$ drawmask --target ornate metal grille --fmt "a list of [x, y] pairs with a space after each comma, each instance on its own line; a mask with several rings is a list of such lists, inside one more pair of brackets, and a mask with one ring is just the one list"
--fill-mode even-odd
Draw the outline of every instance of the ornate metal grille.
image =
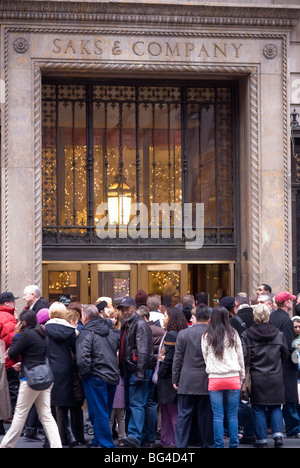
[[[170, 83], [129, 85], [125, 82], [112, 84], [105, 83], [71, 84], [49, 82], [43, 85], [42, 99], [43, 111], [43, 245], [93, 244], [106, 245], [110, 241], [101, 239], [96, 234], [98, 205], [107, 201], [108, 189], [115, 179], [117, 174], [121, 174], [133, 191], [132, 202], [142, 202], [149, 208], [152, 203], [204, 203], [205, 225], [205, 245], [235, 245], [234, 220], [234, 200], [233, 115], [234, 89], [232, 85], [198, 86], [190, 84], [174, 86]], [[139, 242], [140, 240], [114, 239], [113, 242]]]

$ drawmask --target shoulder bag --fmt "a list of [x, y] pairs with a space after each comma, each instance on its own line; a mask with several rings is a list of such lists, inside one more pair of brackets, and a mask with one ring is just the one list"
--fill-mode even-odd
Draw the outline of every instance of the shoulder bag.
[[30, 388], [37, 391], [42, 391], [47, 389], [51, 386], [54, 381], [53, 373], [50, 367], [48, 359], [46, 359], [46, 363], [38, 365], [30, 369], [24, 366], [23, 369], [25, 379]]
[[251, 377], [250, 368], [251, 350], [251, 346], [247, 345], [248, 354], [247, 355], [247, 360], [245, 368], [245, 378], [243, 382], [241, 387], [240, 398], [243, 401], [248, 402], [250, 401], [251, 393]]

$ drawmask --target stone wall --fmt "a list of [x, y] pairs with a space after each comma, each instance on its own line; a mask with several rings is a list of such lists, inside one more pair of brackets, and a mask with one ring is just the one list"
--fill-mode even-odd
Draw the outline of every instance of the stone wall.
[[[240, 122], [239, 134], [240, 196], [240, 215], [242, 288], [252, 292], [260, 281], [272, 284], [275, 291], [291, 287], [292, 281], [291, 251], [290, 130], [290, 105], [300, 105], [300, 66], [298, 50], [300, 46], [299, 10], [296, 6], [276, 7], [268, 1], [249, 9], [240, 2], [223, 9], [220, 3], [207, 6], [194, 2], [162, 2], [158, 4], [142, 2], [87, 2], [83, 5], [70, 2], [9, 1], [4, 0], [0, 5], [1, 35], [1, 79], [3, 91], [1, 95], [2, 135], [1, 162], [1, 290], [12, 290], [19, 296], [25, 284], [42, 282], [41, 192], [41, 79], [43, 75], [88, 76], [143, 76], [209, 78], [224, 78], [239, 80]], [[248, 258], [242, 255], [247, 250]]]

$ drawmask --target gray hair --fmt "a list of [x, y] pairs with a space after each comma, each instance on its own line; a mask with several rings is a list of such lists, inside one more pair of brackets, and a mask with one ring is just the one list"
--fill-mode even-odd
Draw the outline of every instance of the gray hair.
[[28, 285], [30, 286], [26, 286], [24, 290], [24, 293], [29, 294], [27, 293], [32, 293], [39, 299], [41, 296], [41, 291], [38, 286], [34, 285]]
[[245, 304], [249, 304], [249, 297], [247, 293], [241, 292], [237, 294], [235, 298], [235, 302], [239, 305]]
[[273, 301], [274, 295], [271, 293], [264, 293], [259, 296], [260, 301], [261, 300], [263, 300], [267, 303], [272, 303], [273, 305]]
[[160, 306], [161, 306], [161, 299], [159, 295], [157, 295], [153, 294], [155, 295], [150, 295], [147, 299], [147, 307], [148, 307], [150, 312], [153, 311], [158, 311]]
[[89, 321], [93, 320], [94, 319], [99, 317], [99, 312], [98, 308], [94, 305], [88, 305], [83, 308], [83, 314], [87, 316]]

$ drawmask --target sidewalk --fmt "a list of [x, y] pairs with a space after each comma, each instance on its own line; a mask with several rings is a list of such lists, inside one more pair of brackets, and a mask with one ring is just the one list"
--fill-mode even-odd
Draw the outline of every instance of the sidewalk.
[[[39, 448], [39, 449], [43, 447], [43, 442], [35, 441], [29, 441], [23, 438], [20, 438], [16, 448], [31, 448], [29, 449]], [[284, 446], [281, 448], [300, 448], [300, 439], [294, 439], [284, 438]], [[268, 448], [273, 448], [274, 444], [271, 435], [268, 438]], [[147, 450], [153, 452], [153, 451], [158, 452], [164, 450], [158, 449], [135, 449], [135, 454], [140, 450]], [[118, 447], [117, 440], [116, 443], [116, 448], [114, 453], [122, 453], [123, 448]], [[251, 445], [239, 445], [238, 449], [239, 448], [255, 448]], [[85, 434], [86, 440], [88, 441], [92, 440], [93, 436], [89, 436], [88, 434]], [[195, 451], [200, 450], [196, 447], [188, 447]], [[78, 446], [74, 448], [88, 448], [85, 446]], [[225, 440], [225, 446], [228, 447], [228, 440]], [[10, 425], [5, 425], [7, 431]], [[0, 436], [0, 440], [1, 442], [4, 436]], [[179, 450], [175, 448], [174, 451]]]

